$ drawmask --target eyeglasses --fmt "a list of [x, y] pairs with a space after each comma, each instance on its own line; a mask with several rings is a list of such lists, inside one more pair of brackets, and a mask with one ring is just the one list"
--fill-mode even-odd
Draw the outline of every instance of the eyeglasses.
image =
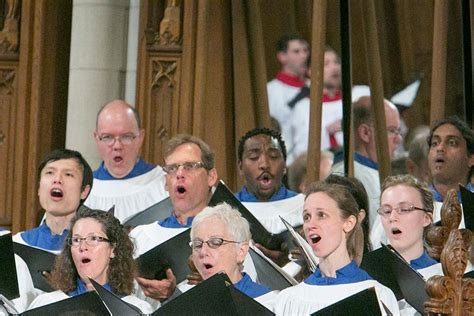
[[72, 247], [79, 247], [83, 240], [89, 246], [94, 247], [98, 246], [100, 242], [110, 242], [110, 240], [104, 237], [100, 236], [90, 235], [92, 236], [82, 237], [72, 237], [67, 239], [68, 245]]
[[119, 141], [123, 145], [130, 145], [137, 137], [137, 135], [130, 133], [121, 135], [118, 136], [114, 136], [109, 134], [105, 134], [98, 136], [98, 139], [104, 143], [105, 144], [109, 146], [114, 145], [115, 141]]
[[181, 166], [182, 166], [185, 171], [189, 171], [194, 170], [201, 168], [204, 168], [204, 163], [202, 162], [185, 162], [181, 164], [172, 164], [166, 165], [162, 167], [165, 172], [170, 175], [174, 175], [178, 170]]
[[417, 210], [431, 213], [432, 211], [426, 209], [420, 208], [410, 204], [405, 204], [395, 208], [391, 208], [387, 206], [380, 207], [377, 211], [378, 214], [385, 218], [389, 218], [392, 212], [392, 211], [396, 211], [398, 215], [405, 215], [409, 213]]
[[395, 136], [401, 135], [401, 130], [400, 128], [390, 127], [388, 129], [387, 127], [387, 131], [390, 135], [391, 134]]
[[209, 246], [208, 247], [212, 249], [216, 249], [226, 243], [239, 243], [241, 242], [226, 240], [222, 238], [210, 238], [209, 240], [205, 241], [198, 239], [197, 239], [190, 241], [189, 246], [194, 250], [198, 250], [202, 249], [204, 243], [205, 243]]

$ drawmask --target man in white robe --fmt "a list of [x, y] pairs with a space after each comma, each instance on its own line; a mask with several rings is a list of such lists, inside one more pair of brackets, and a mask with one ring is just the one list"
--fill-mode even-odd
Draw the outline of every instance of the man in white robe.
[[123, 223], [126, 219], [166, 198], [168, 195], [164, 187], [165, 175], [161, 167], [149, 164], [139, 157], [139, 152], [144, 140], [145, 132], [141, 127], [140, 118], [135, 108], [121, 100], [115, 100], [104, 105], [98, 112], [94, 137], [101, 157], [103, 161], [97, 170], [93, 172], [94, 177], [93, 188], [84, 205], [94, 209], [108, 210], [115, 205], [115, 216]]

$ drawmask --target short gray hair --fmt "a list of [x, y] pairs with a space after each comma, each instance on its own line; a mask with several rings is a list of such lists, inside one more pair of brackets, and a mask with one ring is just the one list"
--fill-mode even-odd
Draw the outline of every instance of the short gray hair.
[[216, 218], [222, 221], [230, 234], [234, 240], [239, 242], [248, 241], [251, 239], [250, 227], [248, 222], [237, 210], [233, 208], [228, 204], [224, 202], [217, 205], [213, 207], [206, 207], [194, 218], [190, 233], [191, 239], [193, 239], [195, 227], [203, 221], [208, 218]]

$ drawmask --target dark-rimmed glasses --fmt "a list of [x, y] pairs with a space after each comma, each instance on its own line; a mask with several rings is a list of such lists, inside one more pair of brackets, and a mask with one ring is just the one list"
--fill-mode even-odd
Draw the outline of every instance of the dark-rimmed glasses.
[[137, 137], [138, 136], [132, 133], [128, 133], [122, 135], [114, 136], [109, 134], [105, 134], [98, 136], [98, 139], [104, 143], [105, 144], [109, 146], [113, 145], [116, 141], [120, 141], [121, 144], [126, 145], [130, 145]]
[[92, 236], [82, 237], [72, 237], [67, 239], [69, 246], [74, 247], [79, 247], [83, 241], [89, 246], [94, 247], [98, 246], [100, 242], [110, 242], [110, 240], [104, 237], [100, 236], [90, 235]]

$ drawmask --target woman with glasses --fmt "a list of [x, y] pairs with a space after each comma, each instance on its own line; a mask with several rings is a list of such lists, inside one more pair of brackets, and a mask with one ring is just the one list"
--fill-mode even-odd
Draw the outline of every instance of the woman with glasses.
[[272, 295], [262, 298], [271, 290], [263, 286], [252, 281], [249, 275], [242, 271], [245, 259], [249, 250], [249, 243], [251, 236], [248, 222], [241, 214], [226, 203], [222, 203], [214, 207], [207, 207], [197, 215], [194, 219], [191, 230], [191, 238], [190, 245], [192, 249], [192, 260], [196, 268], [204, 280], [209, 278], [219, 272], [224, 271], [236, 288], [245, 294], [253, 298], [259, 298], [266, 299]]
[[[276, 301], [274, 311], [277, 315], [308, 315], [368, 288], [374, 287], [379, 300], [394, 314], [398, 314], [398, 307], [396, 299], [392, 291], [371, 278], [367, 273], [358, 267], [363, 254], [364, 236], [359, 217], [359, 208], [354, 198], [344, 185], [318, 182], [310, 185], [307, 189], [303, 215], [303, 228], [306, 239], [312, 248], [315, 254], [320, 260], [318, 267], [312, 274], [301, 283], [293, 287], [281, 291], [274, 301]], [[379, 304], [382, 311], [385, 309]]]
[[[410, 175], [388, 176], [382, 185], [381, 205], [377, 212], [381, 217], [381, 221], [386, 235], [391, 246], [416, 270], [426, 279], [434, 275], [443, 275], [441, 264], [429, 256], [425, 249], [424, 238], [426, 232], [433, 220], [433, 195], [425, 184], [416, 178]], [[399, 309], [403, 315], [415, 315], [417, 311], [404, 300], [399, 300]]]
[[434, 273], [441, 272], [441, 267], [431, 267], [437, 264], [437, 261], [430, 257], [427, 253], [424, 246], [424, 236], [425, 232], [432, 223], [433, 217], [433, 196], [426, 185], [411, 175], [399, 175], [387, 177], [382, 186], [381, 205], [377, 211], [380, 216], [385, 233], [391, 246], [401, 254], [401, 255], [411, 266], [422, 274], [426, 272], [428, 277]]
[[30, 309], [82, 294], [94, 290], [89, 277], [107, 289], [120, 297], [126, 302], [136, 306], [144, 313], [151, 313], [152, 309], [149, 304], [131, 295], [133, 287], [133, 281], [136, 274], [136, 264], [132, 257], [133, 245], [129, 238], [126, 230], [114, 216], [107, 212], [85, 208], [80, 208], [71, 221], [71, 228], [64, 249], [56, 260], [50, 279], [52, 285], [57, 291], [40, 295], [30, 304]]

